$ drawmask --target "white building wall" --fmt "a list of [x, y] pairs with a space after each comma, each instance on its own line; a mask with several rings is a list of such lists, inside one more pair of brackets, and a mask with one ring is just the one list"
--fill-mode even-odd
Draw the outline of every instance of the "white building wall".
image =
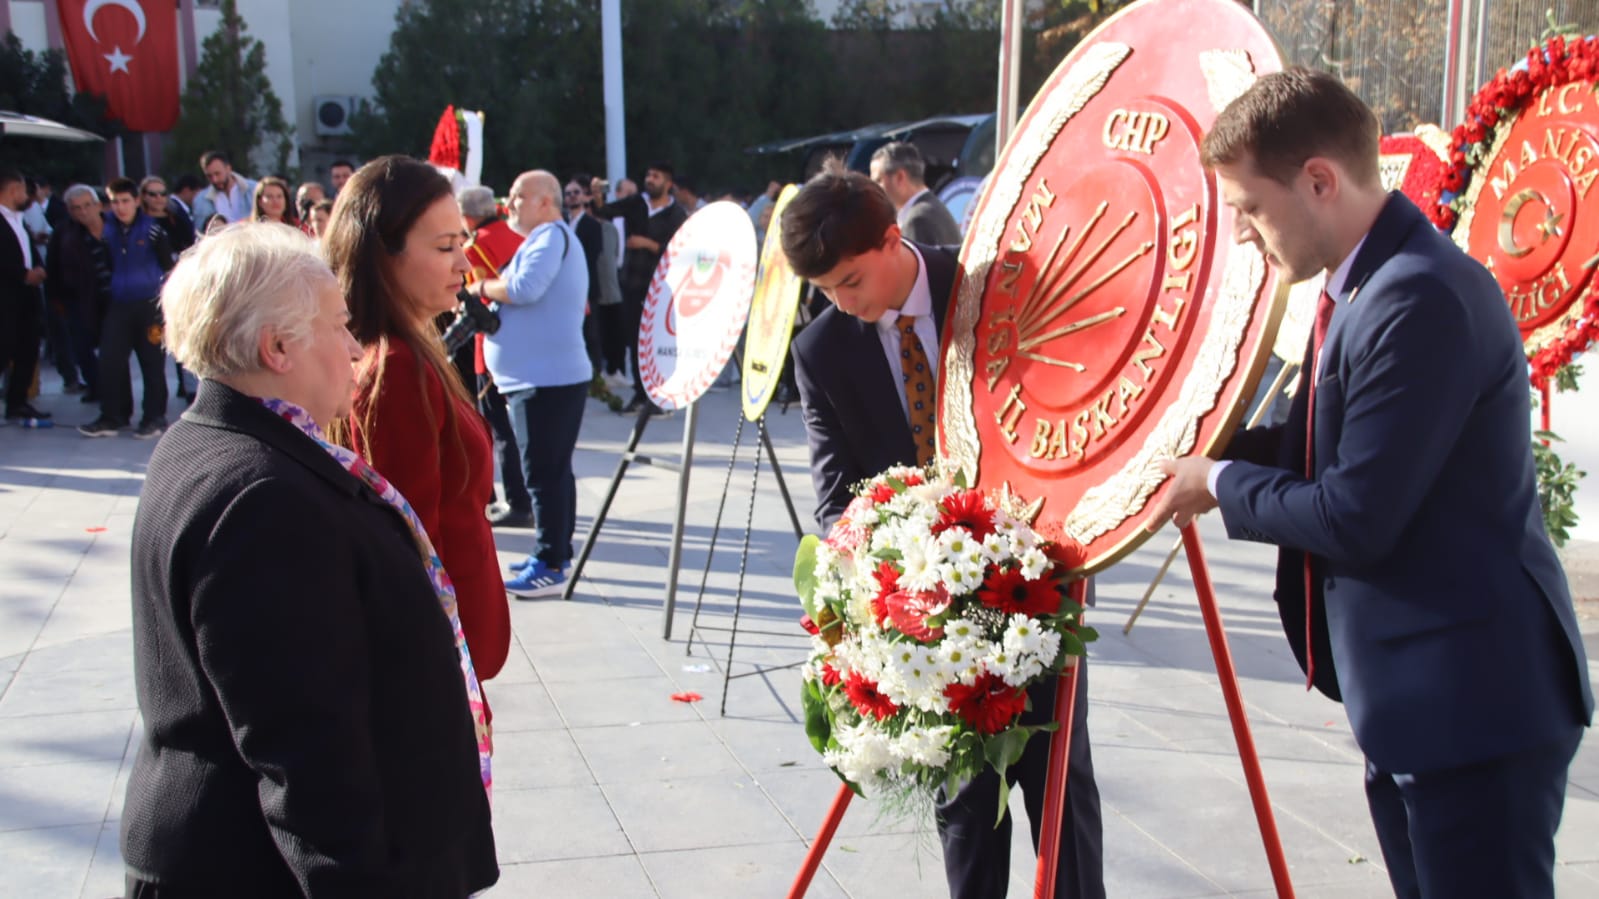
[[48, 48], [45, 7], [43, 2], [19, 2], [19, 0], [0, 0], [9, 3], [12, 30], [19, 38], [25, 47], [31, 50], [39, 51]]

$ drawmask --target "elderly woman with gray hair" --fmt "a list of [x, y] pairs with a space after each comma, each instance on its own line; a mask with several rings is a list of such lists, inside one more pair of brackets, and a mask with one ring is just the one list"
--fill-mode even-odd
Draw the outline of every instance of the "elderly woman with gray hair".
[[162, 293], [167, 342], [179, 360], [202, 379], [196, 401], [160, 442], [150, 462], [133, 532], [132, 581], [136, 687], [145, 727], [128, 787], [121, 837], [129, 897], [393, 896], [459, 899], [493, 884], [498, 876], [488, 802], [487, 742], [480, 694], [455, 609], [453, 588], [408, 502], [357, 456], [325, 440], [321, 428], [349, 411], [353, 387], [352, 364], [362, 352], [346, 327], [350, 316], [336, 282], [309, 239], [290, 229], [237, 225], [203, 241], [176, 266]]

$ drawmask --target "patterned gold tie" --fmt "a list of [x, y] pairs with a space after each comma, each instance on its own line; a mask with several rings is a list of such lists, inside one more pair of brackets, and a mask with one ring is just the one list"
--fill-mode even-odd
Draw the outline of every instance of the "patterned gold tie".
[[916, 317], [901, 314], [896, 322], [900, 335], [902, 379], [904, 384], [909, 422], [916, 449], [918, 465], [927, 465], [935, 456], [935, 401], [933, 389], [933, 375], [923, 346], [914, 329]]

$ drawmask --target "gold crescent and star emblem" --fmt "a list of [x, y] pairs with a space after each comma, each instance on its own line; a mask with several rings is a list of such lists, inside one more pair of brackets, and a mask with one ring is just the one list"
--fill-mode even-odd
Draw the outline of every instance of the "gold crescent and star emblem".
[[1508, 257], [1519, 258], [1531, 253], [1537, 247], [1517, 245], [1514, 235], [1515, 221], [1520, 211], [1527, 203], [1535, 201], [1545, 209], [1544, 218], [1535, 228], [1542, 237], [1541, 244], [1564, 235], [1561, 224], [1565, 216], [1556, 212], [1550, 199], [1541, 192], [1531, 189], [1524, 189], [1512, 196], [1505, 204], [1499, 219], [1497, 233], [1500, 248]]

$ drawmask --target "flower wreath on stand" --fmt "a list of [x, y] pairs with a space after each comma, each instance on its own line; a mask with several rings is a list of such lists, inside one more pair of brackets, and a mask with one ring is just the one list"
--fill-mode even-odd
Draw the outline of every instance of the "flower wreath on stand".
[[432, 138], [428, 155], [428, 162], [441, 169], [457, 172], [463, 171], [467, 152], [464, 121], [453, 105], [448, 105], [441, 115]]
[[1004, 770], [1020, 758], [1029, 738], [1059, 725], [1020, 726], [1018, 719], [1028, 705], [1027, 688], [1059, 673], [1097, 634], [1080, 624], [1082, 607], [1068, 596], [1068, 551], [1041, 538], [1025, 521], [963, 482], [916, 468], [899, 466], [863, 484], [825, 540], [805, 537], [795, 559], [795, 580], [814, 648], [802, 674], [807, 734], [825, 761], [857, 794], [885, 797], [888, 809], [911, 815], [928, 805], [940, 787], [956, 788], [991, 766], [999, 775], [998, 814], [1002, 815], [1009, 799]]
[[[1464, 191], [1473, 173], [1489, 154], [1500, 129], [1507, 128], [1545, 89], [1577, 81], [1599, 83], [1599, 36], [1571, 40], [1558, 35], [1529, 51], [1524, 63], [1509, 71], [1503, 69], [1470, 100], [1464, 121], [1453, 130], [1448, 167], [1443, 176], [1444, 194], [1426, 212], [1438, 228], [1448, 233], [1462, 211]], [[1599, 338], [1599, 291], [1591, 287], [1580, 301], [1584, 306], [1563, 335], [1530, 355], [1532, 385], [1542, 389], [1556, 373]]]

